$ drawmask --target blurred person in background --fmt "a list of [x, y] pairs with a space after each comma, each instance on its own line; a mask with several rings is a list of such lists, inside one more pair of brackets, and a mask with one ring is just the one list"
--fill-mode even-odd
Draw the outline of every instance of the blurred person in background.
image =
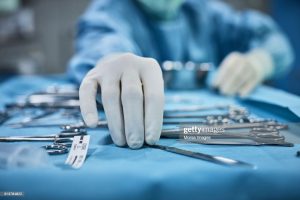
[[254, 11], [237, 12], [225, 4], [218, 1], [190, 0], [162, 0], [158, 1], [146, 0], [126, 0], [122, 1], [110, 0], [94, 0], [80, 20], [78, 29], [76, 53], [71, 60], [68, 71], [70, 75], [77, 83], [81, 83], [80, 92], [81, 110], [85, 123], [91, 127], [96, 126], [98, 119], [95, 100], [98, 87], [100, 87], [103, 104], [112, 138], [115, 144], [122, 146], [127, 144], [132, 148], [140, 148], [144, 143], [153, 144], [159, 139], [162, 125], [164, 96], [163, 91], [163, 82], [159, 63], [168, 60], [187, 62], [192, 61], [197, 63], [204, 62], [212, 62], [219, 67], [211, 85], [225, 95], [232, 95], [247, 96], [257, 86], [265, 80], [286, 74], [293, 60], [293, 54], [289, 42], [278, 26], [270, 17]]

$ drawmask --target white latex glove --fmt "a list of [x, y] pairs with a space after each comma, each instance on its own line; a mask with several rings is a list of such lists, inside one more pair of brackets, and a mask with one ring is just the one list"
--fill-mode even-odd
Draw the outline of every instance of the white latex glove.
[[130, 148], [139, 148], [143, 145], [144, 141], [148, 144], [153, 144], [159, 140], [162, 128], [164, 99], [164, 88], [162, 74], [159, 64], [154, 59], [141, 57], [128, 53], [122, 53], [108, 56], [100, 60], [96, 67], [90, 70], [82, 82], [79, 90], [81, 112], [86, 125], [90, 127], [96, 127], [98, 120], [98, 115], [96, 105], [96, 96], [98, 85], [101, 89], [101, 96], [103, 105], [109, 128], [110, 134], [114, 143], [119, 146], [123, 146], [127, 143]]
[[225, 58], [220, 67], [212, 84], [213, 88], [218, 88], [222, 94], [231, 96], [234, 95], [238, 95], [242, 97], [248, 96], [255, 88], [258, 85], [266, 79], [270, 77], [274, 71], [274, 67], [272, 59], [269, 53], [264, 50], [260, 49], [256, 49], [246, 54], [237, 53], [237, 52], [232, 53]]

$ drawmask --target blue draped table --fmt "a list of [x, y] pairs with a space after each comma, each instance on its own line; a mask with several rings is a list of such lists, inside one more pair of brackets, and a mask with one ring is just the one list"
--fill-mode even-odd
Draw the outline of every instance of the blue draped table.
[[[49, 166], [38, 168], [6, 169], [0, 169], [0, 192], [7, 191], [19, 191], [24, 192], [24, 196], [15, 199], [40, 199], [46, 200], [61, 199], [152, 199], [232, 199], [300, 199], [300, 159], [294, 155], [300, 150], [300, 145], [296, 144], [292, 147], [282, 147], [266, 146], [260, 147], [187, 144], [171, 139], [161, 139], [159, 143], [210, 154], [223, 156], [248, 162], [255, 165], [257, 169], [235, 168], [223, 166], [170, 153], [155, 149], [145, 148], [138, 150], [117, 147], [112, 143], [107, 130], [103, 129], [89, 130], [91, 141], [88, 157], [83, 167], [78, 170], [72, 169], [63, 165], [67, 155], [50, 156]], [[246, 99], [239, 99], [222, 97], [205, 90], [174, 92], [176, 91], [167, 91], [166, 100], [177, 97], [187, 97], [203, 104], [226, 103], [233, 103], [242, 105], [247, 107], [256, 114], [266, 117], [271, 117], [280, 121], [289, 122], [297, 127], [300, 111], [300, 98], [296, 96], [271, 88], [262, 86], [250, 97]], [[11, 78], [0, 84], [0, 109], [6, 103], [15, 101], [18, 96], [42, 90], [50, 85], [69, 83], [63, 76], [32, 77], [24, 76]], [[30, 135], [54, 133], [60, 131], [59, 127], [13, 129], [6, 126], [0, 126], [0, 135]], [[300, 133], [297, 131], [287, 133], [287, 137], [296, 140], [300, 138]], [[176, 107], [179, 103], [168, 103], [167, 107]], [[40, 147], [43, 143], [24, 143]], [[14, 199], [13, 197], [6, 197], [0, 196], [0, 199]], [[189, 104], [182, 101], [182, 105]]]

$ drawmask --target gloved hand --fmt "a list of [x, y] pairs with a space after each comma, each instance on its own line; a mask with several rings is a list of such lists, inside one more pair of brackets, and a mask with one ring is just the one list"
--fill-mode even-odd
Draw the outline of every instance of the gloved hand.
[[232, 53], [225, 58], [220, 67], [212, 84], [213, 88], [218, 88], [222, 94], [231, 96], [234, 95], [240, 95], [241, 97], [245, 97], [249, 95], [252, 90], [263, 81], [268, 78], [273, 74], [274, 68], [273, 62], [270, 54], [264, 50], [260, 49], [256, 49], [246, 54], [242, 54], [237, 52]]
[[90, 127], [96, 127], [98, 120], [98, 115], [96, 105], [96, 96], [98, 85], [101, 89], [101, 96], [103, 105], [109, 128], [110, 134], [114, 143], [119, 146], [123, 146], [127, 143], [130, 148], [139, 148], [143, 145], [144, 141], [148, 144], [153, 144], [159, 140], [162, 128], [164, 99], [164, 88], [162, 74], [159, 64], [154, 59], [141, 57], [128, 53], [121, 53], [108, 56], [100, 60], [96, 67], [90, 70], [82, 82], [79, 91], [81, 112], [86, 125]]

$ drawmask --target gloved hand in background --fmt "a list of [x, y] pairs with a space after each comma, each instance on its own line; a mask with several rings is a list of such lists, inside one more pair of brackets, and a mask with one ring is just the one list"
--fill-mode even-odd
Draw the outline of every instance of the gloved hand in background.
[[162, 127], [164, 100], [164, 88], [162, 74], [159, 64], [154, 59], [141, 57], [128, 53], [110, 55], [101, 59], [98, 63], [96, 67], [89, 71], [82, 82], [79, 91], [81, 112], [86, 125], [90, 127], [96, 127], [98, 120], [98, 114], [96, 106], [97, 87], [101, 87], [101, 97], [111, 136], [114, 143], [119, 146], [123, 146], [127, 144], [131, 148], [139, 148], [143, 145], [144, 141], [148, 144], [153, 144], [159, 140]]
[[244, 97], [248, 96], [255, 88], [257, 86], [272, 75], [274, 70], [274, 65], [272, 59], [270, 55], [267, 51], [260, 49], [255, 49], [248, 53], [243, 54], [236, 52], [232, 53], [225, 58], [220, 67], [212, 84], [213, 88], [218, 88], [221, 94], [230, 96], [237, 95]]

